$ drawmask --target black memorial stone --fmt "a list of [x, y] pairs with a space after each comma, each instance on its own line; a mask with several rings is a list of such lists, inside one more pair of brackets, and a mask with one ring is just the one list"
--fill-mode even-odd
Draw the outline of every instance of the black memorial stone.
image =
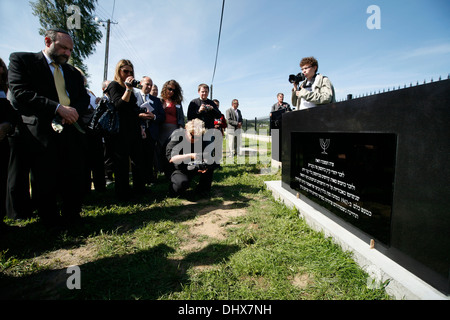
[[391, 218], [396, 152], [396, 134], [376, 133], [329, 133], [293, 132], [291, 137], [292, 141], [291, 154], [291, 170], [290, 187], [312, 199], [344, 220], [352, 224], [385, 244], [390, 244], [390, 222]]
[[282, 118], [282, 187], [295, 194], [300, 193], [305, 200], [320, 206], [325, 214], [365, 241], [376, 240], [378, 250], [442, 292], [450, 294], [450, 159], [449, 155], [450, 141], [450, 79], [422, 85], [284, 114]]

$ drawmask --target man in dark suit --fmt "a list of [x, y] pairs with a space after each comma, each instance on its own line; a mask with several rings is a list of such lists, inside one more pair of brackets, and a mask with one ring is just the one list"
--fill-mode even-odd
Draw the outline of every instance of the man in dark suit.
[[239, 104], [238, 99], [232, 99], [232, 107], [226, 111], [227, 131], [228, 148], [229, 152], [228, 156], [232, 157], [235, 155], [239, 155], [241, 143], [242, 124], [243, 120], [241, 112], [238, 108]]
[[143, 149], [146, 177], [146, 182], [149, 183], [153, 180], [154, 174], [154, 164], [155, 154], [159, 137], [159, 125], [165, 121], [165, 113], [161, 101], [157, 97], [150, 95], [153, 84], [152, 78], [144, 76], [140, 83], [142, 87], [139, 91], [135, 90], [134, 93], [137, 99], [137, 105], [141, 108], [139, 116], [141, 123], [143, 138]]
[[[66, 31], [59, 29], [49, 29], [45, 35], [45, 49], [37, 53], [18, 52], [10, 54], [9, 81], [12, 104], [23, 120], [16, 128], [15, 137], [12, 141], [18, 162], [31, 169], [33, 199], [41, 219], [46, 224], [60, 227], [62, 222], [70, 224], [79, 221], [82, 203], [84, 168], [85, 137], [82, 128], [81, 115], [88, 111], [89, 97], [85, 89], [81, 73], [67, 62], [73, 50], [73, 40]], [[59, 207], [59, 199], [63, 200]], [[20, 145], [14, 141], [21, 141]]]

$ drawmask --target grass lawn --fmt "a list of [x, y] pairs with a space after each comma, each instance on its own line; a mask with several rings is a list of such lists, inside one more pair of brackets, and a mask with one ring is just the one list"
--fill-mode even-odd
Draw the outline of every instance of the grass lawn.
[[[309, 228], [296, 211], [274, 200], [270, 192], [265, 189], [264, 180], [280, 180], [280, 173], [261, 174], [262, 164], [236, 164], [228, 163], [215, 173], [211, 199], [201, 199], [191, 190], [185, 197], [175, 198], [168, 197], [168, 182], [164, 176], [160, 176], [154, 186], [149, 188], [149, 195], [126, 202], [115, 200], [112, 188], [104, 193], [91, 192], [83, 209], [83, 225], [61, 233], [48, 233], [36, 219], [8, 223], [18, 226], [15, 231], [0, 240], [0, 299], [50, 299], [191, 300], [379, 300], [390, 299], [383, 288], [368, 289], [368, 275], [353, 261], [351, 252], [345, 252], [324, 235]], [[80, 266], [81, 289], [68, 290], [67, 285], [68, 276], [67, 268], [72, 265]]]

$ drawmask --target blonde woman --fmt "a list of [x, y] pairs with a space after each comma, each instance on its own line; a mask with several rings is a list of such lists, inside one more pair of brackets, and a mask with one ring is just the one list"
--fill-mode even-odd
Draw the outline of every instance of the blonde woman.
[[115, 70], [114, 80], [110, 83], [105, 91], [108, 95], [118, 111], [119, 115], [119, 133], [115, 136], [111, 137], [111, 143], [113, 150], [113, 161], [115, 180], [115, 190], [117, 195], [122, 198], [127, 198], [132, 195], [129, 186], [129, 158], [132, 162], [133, 194], [145, 192], [145, 185], [143, 165], [142, 141], [141, 129], [139, 119], [139, 109], [137, 105], [137, 100], [133, 92], [133, 87], [131, 84], [134, 79], [134, 67], [130, 60], [122, 59], [117, 64]]
[[193, 178], [198, 175], [200, 176], [199, 182], [196, 188], [195, 193], [206, 198], [210, 194], [214, 170], [217, 166], [214, 157], [211, 156], [211, 150], [207, 147], [212, 143], [209, 139], [204, 139], [204, 135], [206, 131], [204, 122], [196, 118], [186, 123], [185, 129], [179, 129], [172, 134], [171, 139], [166, 148], [166, 156], [169, 162], [172, 166], [172, 170], [170, 176], [170, 182], [169, 193], [174, 196], [182, 195], [188, 189]]

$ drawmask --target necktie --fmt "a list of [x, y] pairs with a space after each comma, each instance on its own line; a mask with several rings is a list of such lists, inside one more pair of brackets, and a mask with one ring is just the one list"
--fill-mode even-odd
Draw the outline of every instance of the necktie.
[[65, 81], [61, 71], [59, 67], [60, 66], [53, 62], [52, 63], [53, 67], [54, 65], [54, 78], [55, 84], [57, 91], [60, 105], [69, 106], [70, 104], [70, 99], [67, 94], [65, 86]]

